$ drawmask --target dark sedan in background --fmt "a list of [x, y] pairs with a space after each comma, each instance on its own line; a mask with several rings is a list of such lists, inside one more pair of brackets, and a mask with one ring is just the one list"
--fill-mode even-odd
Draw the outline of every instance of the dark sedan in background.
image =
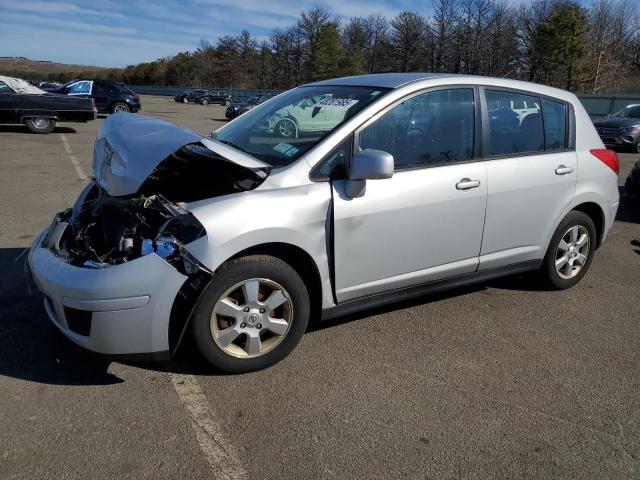
[[193, 90], [187, 90], [180, 93], [174, 97], [174, 101], [181, 103], [195, 102], [197, 98], [198, 98], [208, 93], [207, 90], [201, 89], [197, 89]]
[[194, 101], [203, 105], [212, 104], [218, 104], [224, 106], [228, 106], [232, 104], [232, 97], [230, 93], [223, 92], [219, 91], [208, 91], [208, 92], [194, 99]]
[[636, 152], [640, 153], [640, 105], [629, 105], [620, 111], [605, 117], [594, 118], [593, 121], [595, 127], [604, 144], [609, 147], [625, 147], [633, 149]]
[[86, 122], [94, 119], [96, 115], [95, 105], [93, 99], [83, 98], [73, 98], [62, 95], [48, 93], [20, 79], [9, 77], [0, 76], [0, 124], [24, 124], [32, 133], [47, 134], [54, 130], [57, 122]]
[[249, 98], [246, 102], [236, 103], [233, 104], [228, 107], [225, 113], [225, 117], [230, 120], [239, 116], [256, 107], [256, 106], [277, 95], [278, 94], [273, 93], [271, 94], [263, 94], [255, 95]]
[[99, 79], [93, 80], [81, 79], [72, 81], [57, 89], [48, 90], [49, 92], [79, 97], [90, 98], [94, 100], [99, 113], [131, 112], [136, 114], [141, 108], [141, 103], [138, 95], [124, 84], [120, 82]]

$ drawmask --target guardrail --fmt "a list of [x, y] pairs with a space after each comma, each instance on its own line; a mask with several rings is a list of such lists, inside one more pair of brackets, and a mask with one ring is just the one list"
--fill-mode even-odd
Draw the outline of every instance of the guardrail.
[[[196, 88], [194, 87], [172, 86], [148, 86], [126, 85], [138, 94], [149, 95], [174, 96], [186, 90], [191, 90]], [[246, 89], [224, 88], [202, 86], [197, 88], [214, 91], [227, 92], [231, 93], [232, 98], [234, 102], [244, 102], [250, 97], [257, 94], [270, 93], [279, 93], [284, 90], [270, 89], [271, 90], [260, 89]]]
[[[606, 115], [618, 111], [631, 104], [640, 104], [640, 94], [631, 94], [627, 95], [619, 94], [579, 94], [577, 95], [590, 115]], [[158, 95], [165, 96], [174, 96], [182, 92], [196, 87], [172, 86], [147, 86], [127, 85], [138, 94]], [[210, 87], [197, 87], [209, 90], [230, 92], [235, 102], [243, 102], [253, 95], [267, 93], [279, 93], [284, 90], [246, 89], [224, 88]]]

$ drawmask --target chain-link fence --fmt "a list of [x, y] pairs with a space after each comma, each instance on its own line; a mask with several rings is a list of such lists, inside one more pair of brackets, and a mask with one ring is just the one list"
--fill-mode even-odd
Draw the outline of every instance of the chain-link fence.
[[578, 96], [588, 113], [593, 116], [600, 115], [605, 115], [616, 112], [631, 104], [640, 104], [640, 94], [632, 94], [628, 95], [616, 94], [607, 95], [589, 94], [578, 94]]

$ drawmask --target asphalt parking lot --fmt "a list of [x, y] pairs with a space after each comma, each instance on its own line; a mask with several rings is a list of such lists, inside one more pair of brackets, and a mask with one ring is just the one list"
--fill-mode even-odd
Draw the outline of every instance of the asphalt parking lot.
[[[46, 318], [38, 292], [28, 292], [21, 259], [15, 260], [58, 211], [72, 204], [91, 172], [93, 142], [103, 118], [86, 124], [61, 124], [51, 135], [32, 135], [22, 127], [0, 125], [0, 479], [130, 478], [134, 479], [197, 478], [245, 479], [424, 478], [640, 478], [640, 205], [623, 196], [616, 225], [595, 258], [588, 276], [572, 290], [558, 292], [541, 291], [527, 278], [511, 278], [351, 316], [328, 325], [313, 325], [290, 357], [266, 371], [238, 376], [221, 375], [204, 366], [186, 346], [173, 361], [159, 364], [123, 364], [96, 357], [69, 343]], [[224, 120], [224, 107], [176, 104], [168, 97], [142, 97], [143, 114], [155, 115], [206, 135]], [[638, 155], [621, 154], [621, 185]]]

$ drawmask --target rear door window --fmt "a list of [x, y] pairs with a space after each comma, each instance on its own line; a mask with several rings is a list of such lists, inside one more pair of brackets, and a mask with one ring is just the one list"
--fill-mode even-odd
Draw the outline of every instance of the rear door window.
[[0, 81], [0, 94], [9, 94], [14, 92], [8, 86], [6, 83]]
[[544, 151], [545, 146], [543, 121], [539, 98], [512, 92], [493, 90], [485, 90], [488, 114], [489, 139], [488, 154], [492, 156]]
[[547, 150], [562, 149], [567, 148], [567, 105], [564, 103], [543, 99], [542, 104], [544, 124], [545, 140], [545, 146]]

